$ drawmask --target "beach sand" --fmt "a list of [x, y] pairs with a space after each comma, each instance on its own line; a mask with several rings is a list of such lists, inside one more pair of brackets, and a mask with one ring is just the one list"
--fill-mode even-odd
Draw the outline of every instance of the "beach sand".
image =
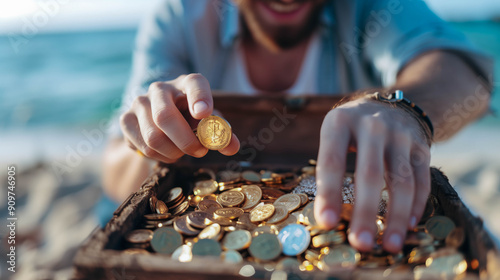
[[[5, 253], [3, 246], [0, 258], [1, 279], [31, 279], [69, 279], [72, 273], [72, 261], [77, 249], [97, 225], [97, 220], [92, 209], [102, 193], [100, 184], [101, 168], [100, 160], [105, 140], [91, 142], [82, 130], [90, 131], [92, 128], [59, 131], [55, 130], [34, 130], [28, 135], [24, 132], [13, 132], [6, 135], [0, 135], [4, 144], [0, 149], [2, 166], [17, 164], [17, 214], [19, 218], [17, 232], [17, 272], [13, 274], [6, 272]], [[486, 225], [494, 236], [500, 237], [500, 130], [478, 125], [468, 127], [448, 142], [435, 145], [432, 150], [432, 165], [440, 168], [449, 178], [461, 197], [472, 211], [484, 219]], [[6, 209], [6, 192], [0, 193], [1, 209]], [[70, 169], [62, 169], [68, 172], [58, 172], [56, 166], [66, 165]], [[6, 235], [6, 230], [3, 226], [0, 230], [2, 236]], [[5, 174], [0, 174], [2, 182], [6, 182]], [[7, 213], [1, 212], [1, 218], [5, 220]], [[80, 160], [75, 155], [70, 151], [75, 151]]]

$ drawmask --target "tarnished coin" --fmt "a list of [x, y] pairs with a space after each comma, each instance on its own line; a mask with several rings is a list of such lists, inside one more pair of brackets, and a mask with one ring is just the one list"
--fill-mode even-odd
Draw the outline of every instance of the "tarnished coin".
[[227, 233], [222, 241], [222, 247], [226, 250], [234, 250], [238, 251], [249, 247], [252, 240], [252, 237], [250, 232], [246, 230], [237, 230]]
[[320, 257], [320, 260], [325, 266], [327, 272], [328, 268], [341, 267], [354, 267], [359, 262], [361, 257], [360, 253], [349, 245], [342, 244], [329, 248], [328, 252]]
[[346, 235], [343, 231], [339, 231], [333, 230], [326, 233], [317, 235], [312, 238], [312, 243], [313, 247], [319, 248], [326, 247], [331, 245], [335, 245], [342, 244], [346, 239]]
[[182, 189], [178, 187], [177, 187], [170, 189], [168, 196], [166, 200], [166, 203], [169, 204], [175, 201], [176, 201], [182, 197], [183, 193], [182, 194]]
[[198, 208], [200, 211], [211, 212], [213, 213], [215, 210], [222, 208], [222, 206], [216, 201], [209, 199], [204, 199], [206, 200], [202, 200], [198, 205]]
[[203, 196], [207, 195], [212, 194], [218, 189], [218, 183], [214, 180], [203, 180], [195, 183], [195, 186], [193, 190], [194, 195]]
[[213, 216], [212, 215], [206, 212], [200, 211], [190, 212], [186, 217], [186, 219], [189, 225], [193, 227], [198, 229], [202, 229], [206, 227], [208, 225], [207, 224], [206, 220], [211, 218]]
[[172, 228], [163, 227], [155, 230], [153, 234], [153, 237], [151, 241], [151, 246], [153, 250], [159, 253], [167, 254], [171, 254], [177, 248], [182, 245], [182, 236], [176, 231]]
[[264, 204], [256, 207], [252, 210], [250, 212], [250, 218], [251, 222], [261, 222], [266, 220], [270, 218], [274, 213], [275, 209], [273, 205], [271, 204]]
[[221, 255], [221, 259], [226, 263], [239, 263], [243, 262], [243, 258], [240, 253], [234, 250], [226, 250], [228, 251], [223, 251]]
[[172, 254], [172, 259], [176, 260], [180, 262], [190, 262], [192, 259], [192, 254], [191, 247], [185, 244], [177, 248]]
[[219, 243], [217, 241], [210, 239], [200, 239], [195, 243], [193, 244], [192, 251], [193, 256], [220, 256], [222, 250]]
[[268, 261], [273, 260], [280, 255], [282, 250], [281, 245], [276, 235], [271, 234], [267, 233], [263, 233], [253, 238], [252, 242], [248, 250], [251, 255], [255, 258], [262, 261]]
[[244, 204], [240, 207], [244, 210], [250, 209], [256, 206], [260, 201], [262, 197], [262, 191], [260, 187], [256, 185], [244, 185], [241, 192], [245, 195], [245, 199]]
[[285, 206], [279, 205], [278, 206], [274, 206], [275, 210], [273, 215], [271, 216], [267, 222], [271, 224], [274, 224], [279, 223], [283, 221], [287, 218], [289, 214], [288, 210]]
[[445, 244], [450, 247], [457, 248], [458, 248], [464, 243], [465, 239], [465, 232], [463, 228], [459, 227], [455, 228], [447, 235], [447, 236], [445, 240]]
[[453, 221], [449, 218], [445, 216], [432, 216], [425, 224], [425, 228], [428, 233], [432, 235], [435, 239], [440, 240], [441, 240], [445, 239], [448, 235], [455, 227], [455, 225]]
[[276, 206], [280, 205], [285, 206], [288, 210], [289, 213], [294, 211], [295, 210], [300, 207], [301, 203], [301, 197], [296, 194], [286, 194], [275, 200], [276, 201], [272, 204]]
[[227, 207], [234, 207], [239, 205], [243, 203], [245, 199], [245, 197], [243, 193], [238, 191], [230, 190], [231, 191], [226, 191], [220, 194], [217, 198], [217, 202], [219, 202], [222, 206]]
[[153, 236], [153, 231], [146, 229], [138, 229], [130, 232], [125, 236], [125, 239], [130, 243], [146, 243], [150, 242]]
[[214, 211], [214, 214], [215, 218], [223, 218], [234, 219], [239, 217], [243, 215], [244, 213], [244, 211], [240, 208], [222, 208]]
[[261, 175], [255, 171], [247, 170], [248, 171], [243, 171], [241, 174], [242, 179], [250, 183], [260, 183], [261, 179]]
[[157, 197], [153, 195], [149, 199], [149, 203], [151, 211], [151, 212], [155, 213], [156, 211], [156, 207]]
[[222, 236], [221, 227], [219, 224], [215, 223], [210, 225], [205, 228], [198, 234], [198, 238], [201, 239], [207, 239], [220, 240], [220, 239]]
[[197, 127], [197, 136], [201, 144], [207, 148], [211, 150], [219, 150], [223, 149], [228, 146], [231, 140], [232, 135], [232, 131], [230, 126], [228, 122], [221, 117], [212, 115], [201, 120]]
[[183, 216], [176, 219], [173, 224], [176, 231], [184, 235], [188, 236], [192, 236], [196, 235], [201, 231], [190, 226], [187, 222], [187, 216]]
[[160, 201], [162, 200], [157, 200], [156, 205], [156, 213], [159, 214], [164, 214], [168, 212], [168, 208], [165, 203], [166, 202]]
[[282, 229], [278, 234], [278, 238], [281, 244], [283, 249], [283, 253], [288, 256], [295, 256], [303, 253], [309, 246], [310, 240], [311, 242], [311, 237], [309, 232], [303, 225], [297, 224], [290, 224]]

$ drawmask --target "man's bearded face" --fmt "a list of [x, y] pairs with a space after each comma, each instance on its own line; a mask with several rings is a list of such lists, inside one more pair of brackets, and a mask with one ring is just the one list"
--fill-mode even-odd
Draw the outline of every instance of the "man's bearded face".
[[246, 28], [254, 39], [273, 51], [278, 51], [291, 48], [309, 37], [314, 31], [319, 21], [319, 15], [325, 0], [234, 0], [238, 6]]

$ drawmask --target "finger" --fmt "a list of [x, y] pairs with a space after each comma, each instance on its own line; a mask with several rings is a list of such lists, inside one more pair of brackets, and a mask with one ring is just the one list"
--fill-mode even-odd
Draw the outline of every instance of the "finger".
[[413, 169], [410, 163], [410, 153], [412, 144], [412, 140], [409, 134], [399, 133], [392, 138], [393, 139], [387, 149], [386, 154], [387, 174], [390, 195], [388, 212], [386, 217], [387, 226], [384, 232], [383, 243], [383, 247], [387, 252], [396, 253], [400, 251], [408, 226], [414, 198], [414, 190], [415, 192]]
[[340, 108], [332, 111], [326, 116], [321, 128], [320, 139], [320, 144], [316, 171], [317, 179], [317, 194], [314, 207], [314, 214], [317, 222], [321, 227], [329, 229], [335, 227], [339, 220], [341, 211], [343, 180], [346, 166], [346, 156], [350, 138], [350, 132], [347, 123], [348, 116]]
[[413, 229], [417, 224], [420, 220], [424, 210], [431, 189], [430, 168], [430, 151], [428, 145], [419, 144], [415, 144], [411, 159], [411, 164], [413, 168], [414, 172], [415, 182], [415, 194], [414, 198], [413, 207], [410, 218], [409, 229]]
[[370, 116], [362, 119], [360, 127], [357, 133], [357, 153], [355, 178], [356, 182], [355, 193], [355, 203], [351, 225], [351, 231], [349, 235], [349, 240], [352, 246], [361, 251], [368, 251], [372, 249], [376, 230], [375, 223], [381, 191], [384, 185], [383, 171], [384, 171], [383, 153], [386, 140], [385, 136], [386, 126], [382, 121], [375, 117]]
[[153, 83], [150, 90], [150, 98], [153, 120], [157, 127], [161, 129], [167, 136], [183, 153], [196, 157], [202, 157], [207, 153], [208, 149], [202, 146], [186, 120], [176, 106], [174, 100], [175, 88], [169, 85]]
[[141, 135], [146, 145], [158, 153], [169, 159], [176, 160], [185, 154], [180, 150], [180, 149], [176, 147], [172, 141], [157, 127], [152, 118], [151, 109], [151, 104], [149, 98], [145, 96], [141, 96], [136, 99], [136, 104], [133, 105], [133, 110], [137, 117]]
[[122, 115], [120, 123], [126, 140], [132, 148], [139, 150], [143, 155], [149, 158], [169, 163], [176, 161], [166, 157], [158, 153], [146, 145], [141, 135], [139, 124], [136, 115], [130, 112]]
[[188, 104], [190, 113], [193, 118], [197, 119], [201, 119], [207, 117], [211, 115], [213, 110], [213, 102], [212, 95], [209, 83], [207, 79], [203, 75], [199, 74], [189, 74], [183, 78], [180, 82], [179, 88], [187, 97]]
[[240, 147], [240, 142], [236, 135], [233, 133], [231, 137], [231, 140], [228, 146], [221, 150], [219, 150], [220, 153], [227, 156], [231, 156], [235, 154], [239, 151]]

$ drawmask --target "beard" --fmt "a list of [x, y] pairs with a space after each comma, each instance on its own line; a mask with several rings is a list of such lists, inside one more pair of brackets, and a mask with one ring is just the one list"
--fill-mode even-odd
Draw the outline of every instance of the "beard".
[[272, 52], [280, 52], [294, 47], [308, 38], [312, 35], [319, 23], [319, 17], [323, 7], [325, 0], [299, 0], [295, 2], [312, 2], [312, 7], [306, 19], [299, 25], [276, 25], [267, 23], [257, 11], [255, 6], [257, 1], [261, 1], [270, 2], [274, 1], [279, 2], [279, 0], [239, 0], [238, 5], [242, 18], [242, 25], [244, 29], [244, 34], [252, 37], [255, 41], [260, 43]]

